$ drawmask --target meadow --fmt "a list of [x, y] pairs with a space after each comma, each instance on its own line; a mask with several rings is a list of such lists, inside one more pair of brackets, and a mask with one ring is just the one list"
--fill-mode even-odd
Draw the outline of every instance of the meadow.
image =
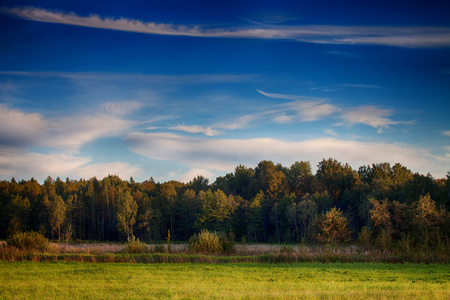
[[283, 264], [242, 263], [232, 264], [128, 264], [56, 262], [0, 262], [0, 299], [111, 299], [159, 299], [163, 298], [180, 299], [294, 299], [305, 298], [314, 299], [318, 298], [335, 299], [389, 299], [393, 298], [416, 299], [450, 299], [450, 267], [446, 264], [408, 264], [358, 263], [305, 263]]

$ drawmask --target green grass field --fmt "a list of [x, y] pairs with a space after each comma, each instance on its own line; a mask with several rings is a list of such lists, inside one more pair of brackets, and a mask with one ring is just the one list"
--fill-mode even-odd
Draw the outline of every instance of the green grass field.
[[122, 264], [15, 262], [0, 262], [0, 299], [142, 299], [146, 298], [199, 299], [228, 299], [232, 298], [255, 299], [341, 298], [364, 299], [382, 299], [391, 298], [414, 299], [450, 299], [450, 266], [445, 264], [396, 264], [364, 263], [326, 264], [316, 263], [274, 264], [245, 263], [237, 264]]

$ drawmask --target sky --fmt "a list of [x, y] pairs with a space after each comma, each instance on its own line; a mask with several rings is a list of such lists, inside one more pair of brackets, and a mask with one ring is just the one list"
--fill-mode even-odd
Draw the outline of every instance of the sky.
[[200, 174], [214, 183], [215, 178], [232, 172], [240, 164], [254, 168], [261, 160], [270, 160], [288, 167], [296, 161], [309, 161], [314, 171], [322, 159], [333, 158], [357, 170], [360, 166], [383, 162], [400, 163], [415, 172], [443, 179], [450, 169], [450, 3], [443, 1], [325, 1], [318, 0], [276, 1], [174, 1], [166, 0], [144, 1], [41, 1], [4, 0], [0, 6], [0, 169], [0, 180], [27, 180], [33, 177], [41, 182], [48, 176], [75, 179], [117, 175], [124, 179], [165, 181], [176, 180], [188, 182]]

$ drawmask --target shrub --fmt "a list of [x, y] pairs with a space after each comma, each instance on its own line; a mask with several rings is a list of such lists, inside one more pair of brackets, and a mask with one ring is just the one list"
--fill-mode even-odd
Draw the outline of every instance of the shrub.
[[145, 243], [140, 241], [138, 237], [137, 240], [133, 234], [132, 236], [128, 238], [126, 245], [123, 251], [123, 252], [128, 253], [147, 253], [148, 251], [148, 249]]
[[221, 233], [219, 235], [219, 240], [222, 247], [222, 252], [227, 254], [234, 253], [235, 251], [235, 237], [234, 233], [230, 231], [228, 235], [226, 236], [225, 234]]
[[35, 232], [25, 232], [23, 233], [17, 233], [12, 236], [8, 241], [8, 246], [17, 248], [21, 250], [26, 250], [30, 251], [35, 250], [41, 251], [43, 252], [47, 250], [49, 246], [49, 242], [47, 238], [45, 238], [42, 234]]
[[207, 253], [211, 254], [222, 253], [230, 253], [234, 252], [234, 234], [230, 232], [230, 233], [227, 237], [224, 233], [211, 232], [203, 228], [199, 234], [194, 234], [189, 240], [189, 249], [198, 253]]
[[167, 253], [168, 251], [165, 246], [166, 245], [160, 244], [156, 244], [153, 249], [153, 252], [158, 253]]
[[357, 240], [357, 244], [361, 246], [366, 246], [364, 247], [370, 246], [371, 242], [370, 238], [371, 234], [371, 233], [367, 226], [364, 226], [361, 230]]
[[200, 253], [218, 253], [221, 251], [221, 247], [219, 239], [219, 235], [215, 232], [211, 232], [203, 228], [199, 234], [194, 234], [189, 240], [189, 248], [194, 251]]

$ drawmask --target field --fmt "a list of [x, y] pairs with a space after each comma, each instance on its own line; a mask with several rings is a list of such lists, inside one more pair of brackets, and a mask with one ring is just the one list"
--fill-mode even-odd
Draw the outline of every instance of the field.
[[137, 264], [81, 263], [7, 262], [0, 262], [0, 299], [111, 299], [158, 299], [162, 298], [181, 299], [296, 299], [300, 298], [363, 299], [383, 299], [392, 298], [415, 299], [450, 299], [450, 268], [448, 264], [408, 264], [356, 263], [326, 263], [265, 264], [255, 263], [217, 264]]

